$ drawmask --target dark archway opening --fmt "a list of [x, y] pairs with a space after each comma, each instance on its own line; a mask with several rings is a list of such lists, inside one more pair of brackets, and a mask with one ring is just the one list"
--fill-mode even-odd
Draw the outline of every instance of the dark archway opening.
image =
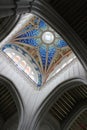
[[[69, 130], [73, 130], [77, 129], [76, 130], [80, 128], [80, 130], [84, 130], [87, 129], [87, 124], [86, 126], [87, 118], [87, 114], [83, 114], [86, 113], [87, 113], [87, 111], [83, 112], [84, 110], [84, 105], [86, 110], [87, 108], [87, 85], [77, 82], [79, 83], [73, 83], [75, 84], [71, 83], [73, 84], [67, 89], [68, 86], [67, 85], [65, 90], [64, 88], [60, 96], [59, 91], [58, 94], [56, 97], [55, 96], [53, 101], [54, 103], [51, 102], [51, 104], [54, 104], [50, 106], [48, 112], [47, 111], [44, 115], [44, 118], [41, 119], [41, 121], [38, 126], [40, 126], [36, 128], [40, 130], [42, 130], [46, 129], [47, 130], [54, 130], [58, 129], [59, 130], [64, 130], [62, 129], [67, 130], [65, 129]], [[80, 112], [80, 115], [82, 115], [78, 117], [78, 114], [77, 113], [79, 108], [82, 108]], [[71, 122], [74, 122], [71, 126], [70, 125]], [[81, 121], [78, 124], [78, 120]], [[82, 120], [78, 119], [79, 118], [81, 117], [83, 117], [80, 119]], [[50, 102], [46, 103], [46, 104], [50, 104], [48, 103]], [[47, 108], [46, 106], [45, 110]], [[82, 128], [85, 127], [85, 129]]]
[[1, 18], [0, 19], [0, 41], [2, 41], [11, 31], [15, 26], [19, 20], [20, 19], [20, 15], [16, 15], [16, 17], [14, 14], [13, 16], [9, 16]]
[[14, 86], [11, 82], [10, 84], [10, 81], [4, 78], [1, 78], [0, 76], [0, 129], [3, 130], [17, 130], [19, 122], [19, 107], [18, 100], [13, 88], [14, 88]]

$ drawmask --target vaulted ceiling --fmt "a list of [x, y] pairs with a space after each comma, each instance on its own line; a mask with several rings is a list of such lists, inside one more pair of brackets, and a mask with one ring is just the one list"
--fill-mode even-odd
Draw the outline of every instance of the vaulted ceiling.
[[[53, 29], [42, 19], [37, 16], [33, 15], [32, 16], [32, 17], [28, 19], [29, 15], [32, 15], [30, 14], [26, 14], [26, 18], [25, 16], [23, 16], [24, 18], [22, 19], [27, 19], [25, 23], [20, 28], [19, 30], [17, 27], [18, 31], [12, 36], [10, 36], [10, 40], [8, 39], [6, 43], [9, 47], [14, 49], [15, 48], [14, 45], [19, 47], [25, 51], [28, 55], [30, 55], [35, 62], [39, 69], [41, 73], [41, 74], [44, 78], [43, 83], [46, 82], [46, 81], [50, 74], [61, 62], [65, 58], [69, 57], [69, 55], [73, 53], [69, 46], [68, 45], [65, 41], [60, 34], [59, 34]], [[20, 49], [16, 49], [16, 50], [20, 52]], [[6, 49], [6, 46], [3, 48]], [[21, 23], [22, 25], [22, 21], [21, 19]]]

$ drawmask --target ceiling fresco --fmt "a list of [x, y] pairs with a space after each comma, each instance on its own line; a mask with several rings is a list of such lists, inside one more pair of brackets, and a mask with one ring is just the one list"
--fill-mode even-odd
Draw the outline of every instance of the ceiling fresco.
[[69, 56], [72, 52], [70, 48], [61, 36], [50, 27], [45, 21], [38, 17], [34, 15], [33, 16], [30, 20], [26, 22], [21, 28], [11, 39], [9, 43], [12, 44], [14, 44], [24, 49], [28, 54], [32, 56], [32, 57], [35, 61], [39, 68], [41, 73], [44, 77], [44, 81], [46, 82], [46, 80], [50, 74], [54, 69], [64, 58]]
[[36, 17], [38, 16], [33, 16], [29, 22], [12, 38], [11, 43], [16, 44], [24, 48], [31, 53], [32, 56], [34, 57], [41, 69], [43, 74], [45, 74], [47, 73], [54, 68], [55, 64], [57, 65], [65, 55], [69, 55], [67, 54], [71, 53], [71, 50], [67, 44], [60, 35], [53, 30], [45, 21], [40, 18]]

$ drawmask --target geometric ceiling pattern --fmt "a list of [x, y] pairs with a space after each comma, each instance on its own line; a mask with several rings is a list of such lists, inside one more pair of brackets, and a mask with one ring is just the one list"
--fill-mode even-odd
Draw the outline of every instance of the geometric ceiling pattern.
[[[38, 67], [40, 72], [41, 72], [41, 77], [44, 77], [42, 83], [42, 84], [46, 82], [49, 76], [53, 71], [57, 65], [59, 65], [64, 58], [69, 56], [72, 52], [72, 51], [63, 38], [53, 29], [42, 19], [37, 16], [33, 15], [32, 16], [34, 17], [32, 17], [25, 23], [21, 27], [11, 38], [7, 44], [12, 44], [17, 46], [23, 49], [26, 53], [30, 55], [35, 62]], [[41, 85], [41, 81], [40, 79], [40, 83]]]
[[53, 30], [45, 21], [40, 18], [36, 16], [33, 16], [28, 23], [23, 26], [21, 30], [12, 38], [11, 43], [16, 44], [24, 48], [27, 52], [31, 53], [31, 54], [36, 61], [40, 68], [42, 73], [46, 75], [50, 73], [55, 67], [64, 57], [65, 56], [70, 54], [71, 53], [71, 49], [70, 48], [60, 35]]

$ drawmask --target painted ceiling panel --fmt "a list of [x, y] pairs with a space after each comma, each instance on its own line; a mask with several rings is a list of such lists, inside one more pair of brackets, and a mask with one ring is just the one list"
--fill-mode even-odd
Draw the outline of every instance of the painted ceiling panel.
[[[27, 76], [37, 84], [37, 86], [41, 86], [43, 81], [42, 80], [42, 75], [40, 71], [40, 69], [37, 64], [36, 62], [37, 61], [33, 59], [31, 55], [30, 55], [23, 49], [19, 47], [14, 44], [9, 43], [11, 44], [6, 44], [2, 49], [2, 51], [6, 53], [12, 60], [13, 58], [13, 60], [18, 68], [27, 74]], [[22, 61], [26, 62], [25, 63], [25, 66], [23, 66]], [[17, 59], [18, 56], [20, 59]], [[14, 56], [13, 54], [14, 52]]]
[[[28, 48], [32, 48], [34, 49], [34, 53], [32, 53], [33, 49], [31, 52], [31, 56], [32, 54], [34, 58], [37, 57], [40, 68], [41, 66], [42, 73], [46, 74], [47, 73], [49, 68], [52, 70], [54, 61], [55, 61], [55, 65], [57, 61], [58, 63], [59, 57], [64, 57], [65, 53], [69, 53], [67, 52], [71, 50], [70, 49], [66, 42], [64, 41], [62, 37], [53, 30], [45, 21], [40, 18], [36, 16], [33, 16], [29, 22], [25, 24], [21, 30], [17, 33], [11, 41], [11, 43], [18, 44], [20, 46], [24, 45], [23, 46], [30, 54], [30, 49]], [[38, 53], [35, 52], [37, 52], [38, 49]], [[58, 54], [58, 58], [57, 56]], [[35, 55], [36, 54], [36, 57]], [[60, 55], [62, 56], [59, 56]]]
[[[43, 20], [37, 16], [33, 15], [32, 16], [32, 17], [24, 23], [21, 27], [11, 38], [9, 42], [11, 44], [18, 45], [16, 46], [23, 48], [30, 56], [31, 54], [32, 59], [35, 61], [38, 66], [39, 70], [41, 72], [42, 78], [44, 75], [44, 78], [43, 78], [45, 81], [55, 68], [64, 58], [69, 56], [72, 52], [69, 46], [68, 45], [60, 35], [53, 29]], [[40, 78], [38, 82], [40, 82], [40, 83], [37, 84], [41, 84], [41, 78]], [[22, 24], [22, 21], [21, 22]]]

